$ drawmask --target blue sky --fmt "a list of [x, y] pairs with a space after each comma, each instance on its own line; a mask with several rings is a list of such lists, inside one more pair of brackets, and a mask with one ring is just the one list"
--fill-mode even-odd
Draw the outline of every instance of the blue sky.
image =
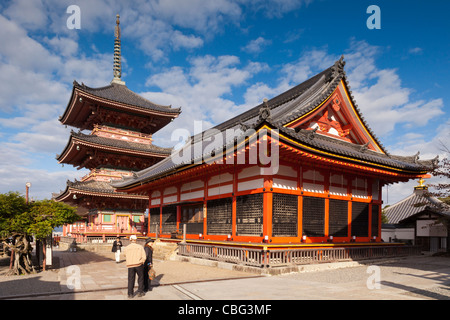
[[[283, 92], [328, 67], [344, 53], [346, 63], [345, 67], [354, 96], [368, 123], [387, 150], [392, 154], [412, 155], [420, 150], [422, 159], [446, 156], [440, 148], [440, 142], [450, 144], [450, 82], [448, 74], [450, 70], [450, 3], [442, 0], [418, 1], [245, 0], [162, 0], [158, 1], [82, 0], [22, 0], [0, 2], [0, 172], [0, 193], [11, 190], [24, 192], [26, 181], [33, 183], [29, 194], [36, 199], [50, 198], [52, 193], [64, 189], [67, 179], [81, 178], [88, 171], [78, 170], [69, 165], [61, 166], [54, 158], [67, 144], [70, 128], [65, 128], [57, 121], [69, 101], [73, 79], [95, 88], [109, 84], [113, 77], [112, 73], [115, 15], [121, 14], [123, 70], [123, 79], [130, 89], [155, 102], [182, 108], [182, 116], [154, 135], [156, 145], [172, 146], [178, 143], [170, 140], [171, 132], [177, 128], [186, 128], [192, 132], [194, 120], [203, 120], [205, 129]], [[417, 181], [389, 186], [389, 198], [384, 198], [385, 204], [397, 201], [410, 194]], [[70, 16], [66, 11], [69, 5], [79, 5], [81, 14], [81, 29], [67, 29], [67, 20]], [[377, 5], [381, 10], [381, 29], [368, 29], [366, 22], [371, 15], [365, 12], [370, 5]]]

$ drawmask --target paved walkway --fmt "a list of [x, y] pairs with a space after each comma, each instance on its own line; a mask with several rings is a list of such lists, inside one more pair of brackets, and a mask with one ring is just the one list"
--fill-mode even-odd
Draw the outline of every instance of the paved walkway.
[[[362, 265], [350, 267], [345, 263], [323, 266], [332, 269], [322, 271], [295, 273], [277, 276], [264, 276], [178, 261], [155, 261], [155, 266], [158, 276], [152, 283], [152, 290], [143, 297], [136, 297], [132, 300], [242, 300], [355, 299], [395, 299], [399, 300], [422, 299], [450, 299], [450, 258], [440, 257], [419, 256], [380, 262], [370, 265]], [[112, 254], [99, 255], [89, 252], [75, 252], [55, 251], [54, 258], [58, 268], [33, 275], [8, 277], [0, 275], [0, 299], [83, 300], [120, 300], [127, 299], [127, 270], [124, 262], [116, 264]]]

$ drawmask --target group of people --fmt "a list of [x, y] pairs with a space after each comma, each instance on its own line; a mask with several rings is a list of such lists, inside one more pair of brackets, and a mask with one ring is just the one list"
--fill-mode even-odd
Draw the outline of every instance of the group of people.
[[[137, 244], [137, 239], [136, 235], [131, 235], [130, 238], [131, 243], [123, 249], [126, 259], [126, 265], [128, 269], [128, 298], [134, 298], [134, 286], [137, 273], [138, 279], [138, 287], [137, 296], [140, 297], [144, 296], [146, 292], [151, 290], [151, 281], [149, 275], [149, 271], [151, 270], [153, 263], [153, 251], [151, 239], [147, 239], [144, 247], [141, 245]], [[115, 254], [116, 263], [120, 263], [120, 255], [122, 251], [122, 242], [119, 235], [113, 244], [112, 250]]]

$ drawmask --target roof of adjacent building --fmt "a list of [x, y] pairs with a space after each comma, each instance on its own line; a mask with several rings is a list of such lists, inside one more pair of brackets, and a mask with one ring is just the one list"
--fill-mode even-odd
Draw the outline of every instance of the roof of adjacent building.
[[414, 218], [415, 217], [427, 212], [436, 214], [450, 218], [450, 206], [449, 206], [428, 192], [428, 187], [423, 185], [424, 180], [420, 180], [420, 185], [415, 187], [412, 194], [398, 202], [384, 209], [384, 213], [389, 224], [392, 225], [401, 224]]
[[401, 221], [423, 211], [428, 207], [432, 207], [437, 208], [443, 203], [440, 200], [432, 196], [428, 193], [427, 189], [419, 189], [415, 188], [413, 193], [404, 199], [384, 209], [384, 212], [389, 224], [397, 224]]
[[[182, 163], [173, 160], [174, 154], [151, 167], [138, 172], [131, 178], [126, 178], [122, 181], [113, 182], [113, 186], [125, 189], [137, 183], [141, 184], [156, 179], [160, 176], [169, 174], [174, 171], [195, 163], [202, 163], [198, 160], [210, 154], [211, 150], [203, 145], [199, 148], [191, 147], [202, 136], [204, 141], [221, 131], [223, 144], [222, 148], [226, 149], [235, 143], [236, 137], [229, 138], [226, 133], [230, 129], [245, 135], [246, 130], [259, 128], [263, 125], [267, 125], [271, 128], [279, 130], [280, 136], [295, 142], [314, 153], [344, 159], [344, 161], [355, 161], [366, 165], [387, 166], [401, 170], [407, 170], [418, 173], [425, 172], [435, 164], [436, 159], [424, 161], [419, 160], [418, 154], [409, 157], [389, 155], [383, 147], [365, 121], [350, 91], [344, 68], [345, 63], [341, 57], [334, 65], [291, 89], [263, 103], [192, 138], [181, 150], [192, 151], [190, 159]], [[326, 136], [321, 134], [316, 134], [313, 130], [295, 129], [286, 127], [286, 125], [318, 108], [336, 89], [343, 81], [349, 93], [349, 97], [357, 115], [373, 141], [379, 146], [378, 151], [369, 150], [364, 146]]]

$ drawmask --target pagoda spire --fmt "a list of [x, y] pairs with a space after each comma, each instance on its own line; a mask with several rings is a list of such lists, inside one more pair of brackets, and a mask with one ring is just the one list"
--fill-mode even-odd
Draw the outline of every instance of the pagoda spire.
[[121, 54], [120, 25], [119, 27], [120, 22], [119, 18], [121, 17], [117, 13], [116, 18], [115, 34], [114, 51], [114, 58], [113, 73], [114, 77], [111, 83], [115, 83], [124, 85], [125, 83], [121, 78]]

